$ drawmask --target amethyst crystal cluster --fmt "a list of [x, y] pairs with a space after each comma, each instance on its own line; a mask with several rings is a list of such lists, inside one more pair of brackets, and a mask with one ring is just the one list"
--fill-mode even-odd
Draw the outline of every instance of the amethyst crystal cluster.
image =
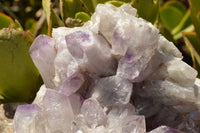
[[[182, 133], [182, 131], [188, 133], [200, 133], [200, 80], [196, 78], [198, 72], [182, 61], [182, 55], [178, 49], [170, 42], [164, 38], [152, 24], [142, 19], [137, 17], [136, 10], [129, 5], [125, 4], [118, 8], [110, 4], [99, 4], [90, 20], [81, 27], [70, 28], [62, 27], [53, 29], [52, 38], [44, 35], [41, 35], [36, 38], [30, 49], [30, 54], [35, 64], [39, 70], [44, 82], [37, 94], [33, 104], [22, 105], [18, 107], [14, 118], [14, 132], [17, 133], [145, 133], [149, 130], [149, 133]], [[155, 129], [150, 132], [149, 129]]]

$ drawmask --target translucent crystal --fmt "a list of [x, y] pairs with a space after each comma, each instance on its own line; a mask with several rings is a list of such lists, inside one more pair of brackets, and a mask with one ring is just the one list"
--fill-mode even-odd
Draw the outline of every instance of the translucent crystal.
[[82, 96], [78, 94], [73, 94], [68, 97], [73, 111], [73, 113], [75, 116], [79, 114], [81, 110], [81, 106], [84, 100]]
[[47, 91], [43, 99], [43, 104], [45, 113], [47, 117], [48, 122], [51, 132], [70, 132], [71, 130], [71, 122], [73, 121], [74, 117], [74, 116], [71, 105], [68, 98], [64, 95], [57, 92], [53, 90], [47, 90]]
[[161, 126], [149, 132], [150, 133], [183, 133], [183, 132], [176, 130], [166, 126]]
[[197, 73], [197, 71], [190, 66], [184, 62], [179, 60], [173, 60], [168, 63], [167, 62], [167, 67], [168, 77], [172, 80], [179, 84], [180, 85], [181, 85], [185, 87], [193, 87], [194, 83], [196, 79]]
[[118, 133], [146, 133], [146, 129], [145, 120], [144, 116], [134, 115], [130, 115], [132, 116], [124, 117], [126, 118], [119, 120], [121, 119], [112, 119], [113, 121], [109, 123], [108, 127], [110, 130], [110, 131]]
[[194, 92], [193, 88], [185, 88], [175, 83], [166, 80], [164, 81], [158, 80], [156, 81], [150, 82], [146, 82], [143, 86], [141, 92], [142, 96], [143, 95], [154, 97], [167, 97], [165, 98], [174, 99], [170, 102], [176, 101], [174, 100], [182, 101], [187, 100], [185, 101], [191, 102], [195, 102]]
[[79, 114], [79, 116], [78, 114], [76, 118], [72, 123], [71, 130], [72, 128], [71, 132], [72, 130], [72, 133], [89, 133], [90, 129], [91, 130], [88, 126], [86, 121], [83, 115]]
[[67, 78], [63, 81], [61, 82], [59, 86], [59, 90], [61, 93], [67, 95], [65, 96], [69, 96], [74, 93], [81, 87], [84, 82], [84, 78], [82, 74], [80, 73], [74, 73], [74, 74]]
[[68, 78], [76, 73], [79, 73], [79, 70], [77, 62], [75, 61], [69, 52], [67, 48], [65, 49], [60, 50], [60, 52], [58, 52], [56, 57], [54, 61], [55, 73], [54, 82], [57, 88], [59, 85], [63, 85], [66, 80], [68, 80]]
[[97, 102], [95, 98], [92, 98], [85, 100], [81, 108], [81, 115], [82, 113], [86, 121], [90, 126], [90, 127], [94, 127], [93, 128], [98, 126], [101, 125], [106, 125], [106, 121], [107, 121], [106, 115], [103, 109], [99, 103]]
[[98, 4], [95, 10], [95, 13], [92, 15], [91, 20], [91, 21], [85, 24], [87, 28], [88, 24], [89, 26], [89, 28], [96, 33], [101, 32], [106, 39], [111, 43], [112, 42], [113, 30], [117, 22], [120, 18], [131, 18], [135, 16], [136, 16], [136, 9], [132, 8], [131, 5], [127, 4], [125, 4], [118, 8], [110, 4], [104, 4], [106, 5], [100, 4]]
[[49, 37], [45, 35], [39, 35], [34, 41], [30, 48], [30, 54], [32, 58], [34, 63], [39, 70], [40, 73], [46, 86], [49, 88], [55, 88], [54, 82], [52, 82], [55, 75], [54, 62], [54, 60], [56, 56], [56, 49], [54, 47], [55, 41], [54, 39]]
[[129, 81], [120, 77], [116, 76], [110, 76], [112, 77], [101, 78], [98, 80], [96, 82], [93, 89], [92, 96], [93, 97], [97, 99], [100, 103], [106, 106], [116, 105], [117, 104], [121, 104], [119, 103], [125, 104], [129, 102], [132, 91], [132, 83]]
[[161, 36], [159, 38], [159, 43], [158, 48], [159, 52], [163, 54], [163, 56], [167, 59], [165, 60], [169, 60], [171, 58], [176, 57], [181, 59], [183, 58], [182, 54], [178, 49], [173, 43], [168, 41], [165, 37]]
[[121, 120], [127, 117], [132, 115], [136, 115], [135, 108], [132, 104], [128, 103], [129, 104], [124, 104], [113, 106], [111, 110], [108, 114], [108, 116], [110, 124], [113, 124], [113, 119], [116, 119]]
[[131, 115], [133, 116], [130, 116], [121, 121], [121, 125], [122, 129], [120, 133], [146, 133], [145, 117], [143, 116], [135, 115]]
[[[36, 125], [38, 126], [39, 129], [39, 125], [37, 125], [36, 121], [36, 117], [40, 117], [39, 116], [42, 112], [42, 110], [38, 105], [34, 104], [28, 104], [26, 105], [22, 105], [18, 106], [17, 110], [15, 114], [14, 125], [14, 133], [35, 133], [37, 132]], [[39, 132], [37, 133], [41, 133], [43, 132]]]
[[[134, 82], [134, 79], [138, 77], [140, 73], [147, 65], [151, 58], [154, 54], [154, 51], [158, 45], [158, 39], [159, 35], [158, 34], [158, 30], [155, 28], [149, 23], [147, 23], [143, 20], [142, 19], [134, 20], [129, 19], [127, 23], [122, 21], [118, 23], [120, 24], [116, 26], [116, 31], [114, 31], [114, 36], [116, 36], [115, 40], [121, 47], [121, 44], [126, 45], [128, 49], [125, 52], [125, 56], [120, 59], [118, 67], [117, 74]], [[144, 80], [147, 77], [143, 77]], [[134, 28], [129, 28], [132, 27]]]
[[114, 74], [115, 67], [115, 62], [110, 52], [109, 44], [100, 36], [97, 34], [92, 33], [94, 32], [88, 31], [76, 31], [66, 36], [65, 38], [67, 45], [68, 49], [72, 56], [76, 59], [79, 64], [80, 67], [84, 72], [85, 70], [91, 73], [94, 73], [98, 75], [107, 75]]
[[157, 70], [161, 64], [165, 60], [161, 53], [157, 52], [159, 51], [157, 49], [154, 53], [154, 54], [151, 58], [149, 62], [139, 74], [139, 77], [138, 75], [135, 79], [134, 77], [134, 82], [141, 82], [146, 78]]
[[45, 85], [42, 85], [37, 93], [37, 94], [33, 102], [35, 104], [39, 105], [41, 108], [43, 105], [43, 99], [45, 95], [48, 88], [47, 89]]

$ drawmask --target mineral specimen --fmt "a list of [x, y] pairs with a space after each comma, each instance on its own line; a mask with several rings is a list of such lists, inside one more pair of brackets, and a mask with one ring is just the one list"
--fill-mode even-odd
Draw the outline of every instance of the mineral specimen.
[[41, 74], [45, 84], [41, 87], [33, 104], [23, 105], [19, 106], [15, 115], [14, 122], [14, 132], [17, 133], [145, 133], [152, 129], [149, 133], [182, 133], [182, 131], [188, 133], [200, 133], [200, 80], [196, 78], [197, 72], [191, 67], [182, 61], [182, 55], [178, 49], [170, 42], [164, 38], [152, 24], [142, 19], [137, 17], [136, 10], [126, 3], [120, 7], [116, 7], [110, 4], [99, 4], [96, 9], [90, 20], [80, 27], [71, 28], [61, 27], [54, 29], [52, 33], [53, 38], [43, 35], [39, 35], [35, 40], [30, 49], [30, 55]]

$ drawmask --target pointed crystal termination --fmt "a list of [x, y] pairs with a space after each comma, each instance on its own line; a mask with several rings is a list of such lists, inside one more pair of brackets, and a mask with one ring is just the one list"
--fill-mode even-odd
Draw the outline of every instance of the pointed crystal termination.
[[81, 108], [81, 115], [82, 113], [86, 121], [90, 126], [92, 128], [94, 128], [100, 125], [104, 125], [108, 124], [106, 122], [107, 120], [106, 115], [103, 109], [100, 104], [99, 104], [95, 98], [90, 98], [86, 100], [85, 100]]
[[45, 84], [48, 88], [55, 88], [55, 86], [53, 82], [52, 82], [55, 75], [55, 72], [53, 63], [56, 56], [56, 51], [54, 47], [54, 39], [49, 37], [45, 35], [39, 35], [34, 41], [30, 48], [30, 54], [32, 58], [34, 63], [39, 70], [40, 73]]
[[74, 116], [78, 115], [80, 113], [81, 109], [81, 105], [82, 105], [84, 100], [82, 96], [78, 94], [73, 94], [68, 97], [73, 111]]
[[43, 103], [44, 111], [45, 111], [51, 132], [71, 132], [71, 122], [73, 121], [74, 117], [74, 116], [70, 102], [67, 96], [61, 94], [54, 90], [47, 90], [45, 95], [43, 99]]
[[33, 102], [33, 104], [36, 104], [40, 106], [41, 107], [43, 107], [43, 99], [46, 93], [47, 89], [45, 85], [42, 85], [37, 93], [37, 94]]
[[114, 132], [121, 133], [146, 133], [146, 129], [145, 120], [144, 116], [142, 116], [136, 115], [135, 111], [135, 107], [133, 105], [129, 104], [123, 104], [125, 105], [121, 105], [113, 106], [111, 110], [108, 114], [108, 124], [109, 122], [108, 128]]
[[67, 78], [66, 79], [65, 81], [61, 82], [58, 88], [59, 88], [59, 92], [62, 92], [60, 93], [67, 95], [65, 96], [69, 96], [76, 92], [81, 86], [84, 82], [84, 78], [81, 73], [76, 73]]
[[72, 125], [72, 132], [75, 133], [81, 132], [88, 133], [108, 133], [106, 132], [113, 133], [146, 133], [145, 120], [144, 116], [140, 116], [135, 114], [135, 109], [133, 105], [129, 104], [113, 106], [110, 110], [106, 110], [102, 108], [102, 107], [95, 98], [90, 98], [86, 100], [85, 100], [81, 108], [81, 112], [75, 119]]
[[129, 102], [132, 91], [132, 83], [128, 80], [122, 78], [118, 76], [109, 76], [111, 77], [101, 78], [98, 80], [96, 82], [93, 89], [92, 96], [93, 97], [97, 99], [102, 105], [106, 106], [110, 106], [118, 104], [126, 104]]
[[187, 64], [185, 62], [178, 60], [174, 59], [176, 60], [173, 60], [167, 63], [168, 67], [167, 68], [168, 76], [170, 79], [171, 80], [177, 83], [182, 86], [187, 87], [193, 87], [197, 74], [197, 71]]
[[133, 115], [128, 117], [127, 117], [123, 120], [121, 122], [122, 129], [120, 133], [146, 133], [146, 129], [145, 118], [144, 116], [137, 115]]
[[149, 132], [150, 133], [183, 133], [183, 132], [176, 130], [166, 126], [161, 126]]
[[101, 76], [105, 76], [110, 75], [115, 73], [116, 66], [115, 61], [111, 54], [109, 46], [105, 40], [99, 35], [92, 32], [88, 30], [89, 31], [77, 31], [70, 34], [65, 37], [68, 49], [72, 56], [75, 58], [79, 65], [82, 71], [87, 71]]
[[[140, 18], [135, 17], [136, 15], [136, 10], [129, 5], [124, 5], [118, 8], [112, 5], [107, 4], [103, 5], [99, 4], [96, 9], [94, 14], [91, 19], [94, 26], [91, 26], [91, 22], [85, 25], [87, 26], [89, 25], [94, 33], [97, 29], [108, 41], [112, 47], [111, 52], [114, 55], [119, 59], [120, 59], [118, 67], [117, 74], [134, 82], [136, 82], [134, 79], [138, 77], [141, 71], [145, 68], [147, 64], [150, 60], [153, 55], [154, 51], [158, 45], [159, 32], [151, 23], [147, 22]], [[144, 80], [148, 75], [144, 75], [144, 76], [140, 81]], [[151, 68], [149, 71], [154, 72]], [[105, 10], [109, 7], [109, 11]], [[109, 21], [111, 23], [106, 23]]]
[[62, 50], [57, 50], [60, 52], [58, 52], [54, 61], [55, 73], [54, 82], [56, 86], [57, 87], [64, 84], [65, 81], [69, 79], [68, 78], [75, 74], [80, 73], [79, 70], [77, 62], [75, 61], [69, 52], [67, 48], [63, 48]]
[[[135, 78], [137, 78], [141, 72], [141, 71], [145, 69], [148, 63], [151, 59], [154, 54], [154, 52], [158, 45], [158, 41], [159, 37], [158, 30], [149, 23], [144, 22], [143, 20], [139, 19], [132, 18], [127, 20], [127, 23], [124, 23], [120, 22], [125, 20], [123, 20], [119, 21], [119, 23], [115, 28], [114, 34], [115, 40], [114, 44], [117, 45], [122, 45], [120, 44], [126, 45], [127, 48], [125, 49], [123, 57], [119, 60], [119, 66], [118, 64], [117, 74], [122, 77], [128, 79], [133, 82], [135, 82]], [[141, 82], [149, 75], [145, 75], [145, 77], [139, 77], [142, 79], [136, 82]], [[149, 70], [153, 71], [153, 68]]]
[[34, 104], [28, 104], [26, 105], [22, 105], [18, 106], [17, 110], [15, 114], [14, 125], [14, 133], [34, 133], [38, 132], [36, 130], [36, 125], [35, 120], [36, 122], [36, 117], [38, 117], [42, 112], [42, 110], [38, 105]]
[[112, 44], [113, 38], [113, 31], [115, 26], [120, 18], [131, 18], [136, 16], [137, 14], [137, 10], [133, 8], [132, 8], [130, 4], [125, 4], [118, 8], [114, 6], [111, 4], [98, 4], [98, 5], [95, 10], [95, 13], [92, 15], [91, 20], [86, 23], [85, 26], [90, 28], [91, 30], [92, 31], [96, 33], [102, 33], [107, 40]]
[[110, 124], [115, 123], [113, 122], [116, 118], [116, 120], [121, 120], [127, 117], [134, 115], [136, 115], [135, 108], [132, 104], [128, 103], [129, 104], [121, 104], [114, 106], [112, 106], [112, 108], [110, 112], [109, 111], [108, 116]]

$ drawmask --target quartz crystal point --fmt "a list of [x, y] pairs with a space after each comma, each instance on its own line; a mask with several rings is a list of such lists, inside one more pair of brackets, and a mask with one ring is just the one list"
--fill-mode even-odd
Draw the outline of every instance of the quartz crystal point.
[[142, 19], [137, 17], [136, 9], [132, 8], [130, 4], [125, 4], [120, 7], [116, 7], [110, 4], [99, 4], [96, 8], [95, 13], [91, 16], [91, 20], [87, 22], [81, 27], [68, 28], [64, 27], [55, 28], [52, 32], [52, 38], [44, 35], [39, 35], [35, 40], [30, 49], [31, 56], [35, 64], [38, 68], [44, 81], [44, 85], [40, 89], [32, 105], [25, 105], [19, 106], [16, 112], [14, 120], [14, 133], [116, 133], [148, 133], [182, 133], [181, 131], [188, 133], [200, 133], [200, 79], [196, 78], [198, 72], [182, 61], [182, 54], [173, 43], [164, 38], [152, 24]]
[[136, 115], [135, 108], [132, 104], [128, 103], [129, 104], [124, 104], [113, 106], [111, 110], [108, 114], [109, 119], [108, 121], [112, 124], [114, 123], [113, 120], [121, 120], [129, 116]]
[[74, 116], [78, 115], [80, 113], [82, 104], [84, 100], [82, 96], [78, 94], [73, 94], [68, 97], [73, 111]]
[[[20, 105], [17, 109], [16, 114], [15, 112], [14, 127], [14, 133], [42, 133], [42, 131], [47, 132], [49, 130], [45, 130], [45, 128], [44, 124], [40, 124], [43, 122], [46, 122], [45, 119], [40, 119], [42, 112], [42, 110], [38, 105], [34, 104], [28, 104], [26, 105]], [[39, 122], [41, 123], [38, 123]]]
[[95, 100], [97, 99], [92, 98], [85, 100], [81, 108], [81, 115], [82, 113], [86, 121], [90, 127], [95, 127], [101, 125], [105, 125], [107, 120], [106, 115], [103, 109], [100, 104]]
[[74, 73], [74, 74], [67, 78], [66, 79], [66, 80], [60, 83], [59, 87], [59, 91], [63, 94], [67, 95], [68, 96], [76, 92], [81, 86], [84, 82], [84, 78], [82, 74], [80, 73]]
[[49, 37], [45, 35], [39, 35], [34, 41], [30, 48], [30, 54], [32, 58], [34, 63], [39, 70], [40, 73], [46, 86], [49, 88], [55, 88], [53, 81], [54, 76], [55, 76], [53, 63], [56, 56], [56, 49], [54, 47], [55, 42], [54, 39]]
[[129, 80], [121, 78], [122, 77], [116, 76], [110, 76], [112, 77], [101, 78], [98, 80], [96, 82], [93, 89], [92, 97], [95, 97], [99, 102], [105, 106], [110, 106], [118, 104], [125, 104], [129, 102], [132, 91], [132, 84]]
[[170, 128], [166, 126], [161, 126], [149, 132], [150, 133], [183, 133], [183, 132]]
[[122, 5], [121, 7], [117, 8], [114, 6], [110, 4], [104, 4], [106, 5], [100, 4], [96, 7], [95, 12], [95, 13], [94, 13], [91, 18], [91, 21], [90, 21], [85, 24], [86, 28], [88, 26], [92, 31], [96, 33], [101, 32], [104, 36], [111, 44], [112, 45], [113, 32], [114, 28], [116, 25], [119, 19], [124, 18], [131, 18], [137, 15], [136, 14], [137, 10], [131, 7], [130, 5], [126, 4]]
[[145, 23], [143, 20], [137, 19], [139, 20], [133, 18], [133, 20], [129, 19], [126, 24], [119, 21], [119, 25], [116, 25], [116, 29], [113, 34], [114, 34], [115, 39], [116, 43], [113, 44], [120, 43], [117, 45], [127, 45], [127, 47], [123, 56], [119, 61], [118, 70], [117, 69], [117, 74], [134, 82], [134, 79], [139, 76], [140, 72], [145, 68], [147, 64], [150, 60], [154, 53], [156, 46], [157, 48], [159, 35], [158, 34], [158, 30], [149, 23]]
[[[118, 9], [111, 5], [107, 5], [105, 6], [99, 5], [97, 8], [95, 13], [92, 18], [92, 21], [96, 21], [95, 24], [100, 26], [99, 27], [99, 31], [110, 43], [112, 47], [111, 53], [115, 55], [122, 57], [119, 62], [117, 73], [123, 77], [128, 79], [132, 81], [137, 77], [138, 77], [140, 72], [144, 69], [146, 65], [149, 61], [153, 55], [154, 51], [158, 45], [158, 41], [159, 37], [158, 30], [150, 23], [148, 23], [142, 19], [135, 17], [136, 12], [131, 6], [127, 5], [122, 6]], [[105, 13], [105, 8], [110, 8], [111, 10], [107, 13]], [[107, 23], [107, 21], [109, 21], [112, 23]], [[104, 26], [100, 25], [104, 23]]]
[[35, 104], [39, 105], [41, 108], [43, 105], [43, 99], [45, 95], [48, 88], [47, 89], [45, 85], [42, 85], [37, 93], [37, 94], [33, 102]]
[[70, 132], [71, 126], [71, 122], [73, 121], [74, 117], [73, 111], [69, 100], [65, 95], [61, 94], [60, 94], [54, 90], [47, 90], [45, 95], [43, 99], [43, 105], [45, 113], [46, 113], [47, 119], [49, 123], [49, 127], [52, 133], [53, 132]]
[[106, 110], [102, 108], [96, 99], [92, 98], [85, 100], [81, 108], [81, 114], [78, 115], [72, 125], [72, 129], [73, 133], [83, 132], [84, 133], [90, 133], [94, 132], [105, 133], [146, 133], [145, 120], [144, 116], [140, 116], [135, 114], [134, 110], [134, 106], [130, 104], [113, 106], [110, 111], [109, 110], [107, 116], [106, 114]]
[[65, 38], [67, 45], [68, 49], [72, 56], [76, 59], [80, 66], [80, 67], [83, 71], [85, 70], [91, 73], [94, 73], [101, 76], [102, 75], [109, 75], [114, 74], [115, 66], [115, 62], [110, 52], [110, 49], [108, 44], [103, 37], [90, 31], [76, 31], [66, 36]]

